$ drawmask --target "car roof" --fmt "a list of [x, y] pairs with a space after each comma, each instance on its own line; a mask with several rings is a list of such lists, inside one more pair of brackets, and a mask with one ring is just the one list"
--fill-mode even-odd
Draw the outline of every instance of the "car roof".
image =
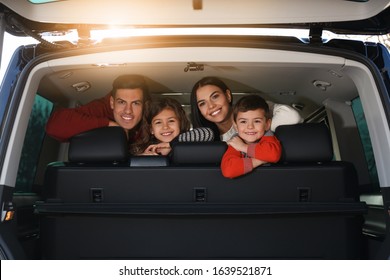
[[114, 26], [130, 26], [134, 27], [155, 26], [174, 27], [181, 26], [189, 27], [196, 26], [242, 26], [283, 27], [306, 28], [313, 25], [321, 25], [334, 32], [356, 34], [384, 34], [390, 31], [389, 0], [315, 0], [276, 0], [272, 1], [262, 0], [194, 0], [190, 1], [174, 0], [114, 0], [106, 1], [72, 0], [63, 1], [55, 0], [0, 0], [5, 8], [36, 24], [29, 25], [33, 28], [45, 31], [64, 29], [82, 25], [88, 25], [90, 29], [104, 26], [108, 28]]

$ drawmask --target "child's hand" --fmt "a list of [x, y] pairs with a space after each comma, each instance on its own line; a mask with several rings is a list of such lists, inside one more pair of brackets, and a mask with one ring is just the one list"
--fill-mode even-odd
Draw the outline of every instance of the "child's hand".
[[144, 152], [143, 154], [146, 155], [168, 155], [171, 150], [169, 143], [157, 143], [159, 144], [154, 144], [147, 147]]
[[171, 149], [170, 144], [168, 143], [158, 143], [160, 144], [156, 144], [156, 152], [161, 155], [168, 155], [170, 153]]
[[252, 162], [253, 168], [255, 168], [268, 162], [264, 161], [254, 158], [251, 158]]
[[147, 147], [141, 155], [158, 155], [157, 152], [153, 151], [155, 150], [154, 146], [156, 145], [151, 145]]
[[236, 136], [227, 141], [227, 144], [231, 146], [238, 151], [242, 152], [247, 153], [248, 145], [245, 143], [243, 141], [239, 136]]

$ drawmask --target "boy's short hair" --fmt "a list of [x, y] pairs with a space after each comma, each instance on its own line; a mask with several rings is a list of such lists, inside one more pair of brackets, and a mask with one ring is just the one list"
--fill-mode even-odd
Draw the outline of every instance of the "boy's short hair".
[[259, 109], [263, 109], [265, 111], [265, 115], [266, 119], [271, 119], [269, 107], [266, 101], [261, 96], [252, 94], [254, 95], [251, 95], [245, 96], [238, 100], [236, 104], [234, 105], [233, 112], [234, 121], [236, 121], [238, 113], [241, 112], [245, 112]]

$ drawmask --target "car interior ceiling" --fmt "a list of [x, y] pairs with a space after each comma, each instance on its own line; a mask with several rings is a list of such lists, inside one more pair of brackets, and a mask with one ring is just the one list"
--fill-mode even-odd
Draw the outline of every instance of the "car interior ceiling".
[[[129, 64], [123, 67], [85, 67], [64, 69], [50, 73], [42, 78], [38, 90], [39, 94], [60, 106], [71, 107], [77, 104], [85, 104], [108, 93], [111, 89], [112, 81], [121, 74], [135, 73], [145, 76], [151, 93], [155, 96], [163, 95], [172, 97], [179, 100], [183, 106], [189, 106], [191, 89], [196, 81], [205, 76], [216, 76], [222, 78], [232, 90], [235, 102], [244, 94], [257, 93], [262, 95], [266, 100], [289, 105], [297, 104], [301, 111], [301, 115], [305, 118], [321, 107], [325, 99], [335, 99], [348, 102], [357, 96], [356, 88], [352, 80], [345, 76], [341, 78], [329, 73], [336, 70], [327, 67], [313, 66], [302, 67], [302, 65], [286, 68], [275, 66], [265, 66], [248, 63], [240, 64], [218, 65], [218, 63], [205, 63], [204, 70], [195, 72], [185, 72], [186, 63], [158, 63], [151, 65], [145, 62], [145, 65], [139, 64]], [[80, 83], [86, 83], [89, 87], [86, 91], [77, 91], [76, 87]]]

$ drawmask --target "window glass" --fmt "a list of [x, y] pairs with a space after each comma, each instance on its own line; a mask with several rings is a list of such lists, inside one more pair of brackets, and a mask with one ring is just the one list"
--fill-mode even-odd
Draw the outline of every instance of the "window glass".
[[36, 95], [34, 102], [27, 129], [19, 165], [15, 191], [18, 192], [31, 192], [33, 187], [37, 164], [39, 159], [40, 150], [45, 133], [45, 126], [54, 105], [49, 101], [38, 95]]
[[370, 189], [372, 191], [380, 190], [378, 177], [376, 165], [371, 142], [367, 125], [360, 98], [357, 98], [352, 101], [352, 108], [355, 118], [360, 136], [364, 151], [370, 177], [371, 184]]

